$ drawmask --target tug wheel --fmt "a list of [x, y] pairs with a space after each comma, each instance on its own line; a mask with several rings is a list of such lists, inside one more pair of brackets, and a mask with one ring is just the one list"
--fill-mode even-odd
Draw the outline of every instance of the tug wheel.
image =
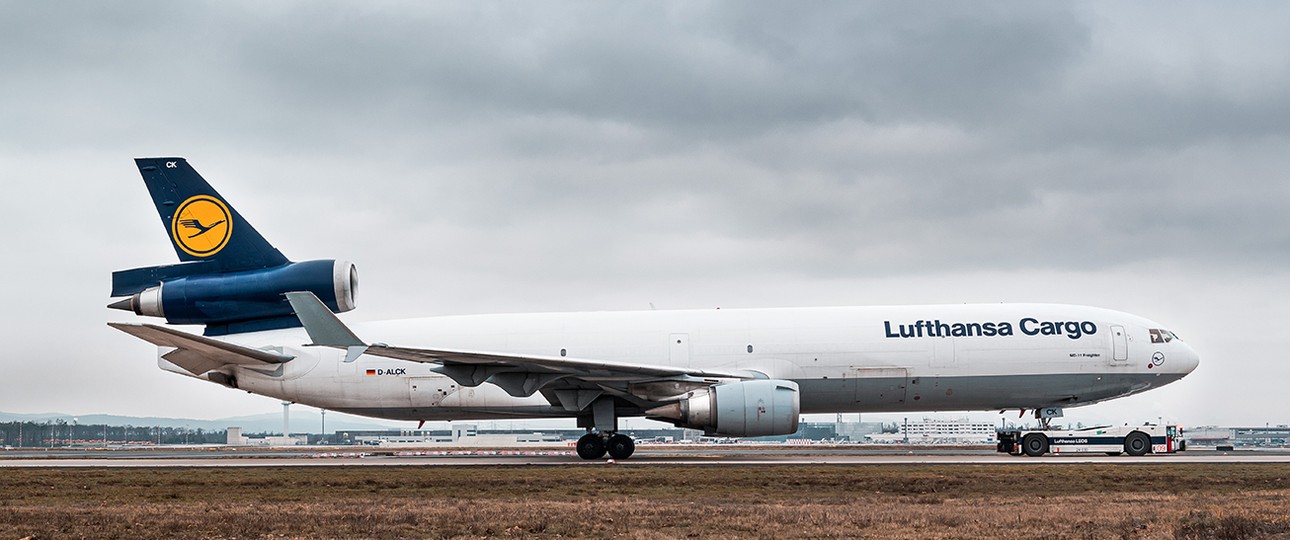
[[1144, 433], [1136, 431], [1131, 433], [1126, 437], [1124, 445], [1124, 451], [1131, 456], [1141, 456], [1147, 454], [1151, 449], [1151, 442], [1149, 437]]
[[1039, 433], [1030, 433], [1023, 437], [1021, 443], [1023, 452], [1028, 456], [1033, 457], [1040, 457], [1049, 451], [1049, 444], [1046, 436]]

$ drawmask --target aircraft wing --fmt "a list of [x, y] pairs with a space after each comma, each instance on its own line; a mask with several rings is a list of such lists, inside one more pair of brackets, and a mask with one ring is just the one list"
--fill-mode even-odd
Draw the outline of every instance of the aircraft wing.
[[435, 370], [448, 376], [464, 386], [475, 386], [490, 381], [517, 397], [529, 396], [553, 381], [569, 378], [595, 384], [600, 382], [647, 383], [670, 379], [698, 382], [694, 379], [749, 379], [757, 376], [748, 372], [699, 369], [694, 368], [550, 356], [442, 349], [401, 347], [384, 344], [365, 344], [310, 292], [291, 292], [286, 295], [315, 345], [329, 346], [349, 350], [347, 360], [351, 361], [363, 354], [408, 361], [441, 364]]
[[586, 379], [605, 380], [635, 380], [685, 376], [703, 378], [750, 378], [747, 373], [728, 371], [695, 369], [678, 367], [574, 358], [441, 349], [431, 349], [396, 347], [380, 344], [368, 346], [366, 354], [409, 361], [439, 363], [445, 365], [440, 371], [465, 384], [467, 380], [475, 385], [483, 382], [494, 374], [519, 371], [560, 374]]
[[231, 364], [263, 367], [270, 365], [283, 363], [294, 358], [268, 351], [246, 347], [151, 324], [130, 324], [108, 322], [109, 326], [158, 346], [176, 348], [161, 357], [196, 375]]

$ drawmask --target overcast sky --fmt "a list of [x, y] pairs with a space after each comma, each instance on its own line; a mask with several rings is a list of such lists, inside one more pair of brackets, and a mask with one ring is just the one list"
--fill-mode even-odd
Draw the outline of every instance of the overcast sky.
[[1175, 330], [1203, 356], [1200, 368], [1180, 383], [1138, 396], [1067, 412], [1075, 419], [1129, 421], [1165, 416], [1189, 425], [1290, 423], [1290, 364], [1285, 343], [1290, 297], [1290, 5], [1282, 3], [872, 3], [616, 2], [612, 3], [0, 2], [0, 232], [6, 285], [0, 411], [219, 417], [279, 410], [276, 401], [159, 371], [153, 347], [103, 325], [135, 316], [105, 308], [112, 270], [176, 261], [131, 158], [183, 155], [291, 259], [342, 258], [357, 263], [363, 280], [359, 306], [346, 320], [495, 312], [797, 306], [1025, 301], [1088, 304], [1140, 314]]

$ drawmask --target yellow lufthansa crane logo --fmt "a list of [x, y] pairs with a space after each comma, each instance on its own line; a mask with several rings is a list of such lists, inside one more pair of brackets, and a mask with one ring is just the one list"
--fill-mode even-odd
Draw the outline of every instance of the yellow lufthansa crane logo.
[[186, 253], [199, 257], [208, 257], [216, 254], [226, 245], [231, 236], [231, 215], [226, 205], [217, 198], [206, 195], [197, 195], [186, 200], [179, 206], [172, 219], [172, 238], [175, 244]]

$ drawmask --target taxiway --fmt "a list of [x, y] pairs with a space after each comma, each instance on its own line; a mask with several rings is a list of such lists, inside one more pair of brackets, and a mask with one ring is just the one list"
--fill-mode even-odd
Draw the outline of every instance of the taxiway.
[[511, 465], [588, 466], [611, 464], [622, 466], [679, 465], [710, 466], [843, 465], [1023, 465], [1091, 463], [1107, 464], [1264, 463], [1290, 463], [1290, 451], [1190, 451], [1178, 454], [1135, 457], [1094, 454], [1051, 455], [1038, 458], [1005, 455], [986, 450], [946, 450], [924, 449], [911, 451], [858, 449], [749, 449], [716, 447], [678, 450], [641, 450], [629, 460], [581, 460], [566, 450], [503, 450], [447, 451], [401, 450], [373, 452], [314, 452], [289, 450], [269, 452], [234, 452], [218, 451], [194, 452], [155, 450], [115, 453], [100, 451], [42, 453], [30, 452], [0, 452], [0, 468], [131, 468], [226, 467], [403, 466], [486, 466]]

